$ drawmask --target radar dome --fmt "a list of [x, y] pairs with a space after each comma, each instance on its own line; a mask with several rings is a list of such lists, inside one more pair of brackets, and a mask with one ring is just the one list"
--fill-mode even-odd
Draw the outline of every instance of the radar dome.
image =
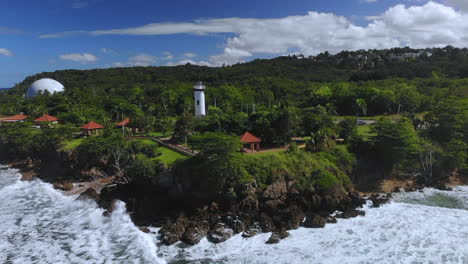
[[62, 84], [55, 80], [47, 78], [44, 78], [34, 82], [28, 89], [26, 93], [26, 98], [31, 98], [40, 93], [45, 93], [45, 91], [47, 91], [51, 94], [52, 94], [65, 91], [64, 90], [64, 86]]

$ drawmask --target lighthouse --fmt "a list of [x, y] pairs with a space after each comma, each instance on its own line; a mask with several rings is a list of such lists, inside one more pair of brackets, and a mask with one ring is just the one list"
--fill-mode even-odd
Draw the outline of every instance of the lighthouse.
[[205, 116], [206, 114], [205, 101], [205, 89], [206, 89], [205, 85], [201, 82], [197, 82], [195, 86], [194, 87], [195, 109], [195, 116]]

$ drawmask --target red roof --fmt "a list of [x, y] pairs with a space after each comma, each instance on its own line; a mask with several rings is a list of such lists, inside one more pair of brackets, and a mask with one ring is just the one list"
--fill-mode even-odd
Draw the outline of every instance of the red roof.
[[130, 118], [127, 118], [121, 121], [122, 122], [117, 123], [117, 126], [125, 126], [129, 124], [130, 122]]
[[27, 119], [27, 116], [26, 115], [18, 114], [20, 115], [15, 115], [7, 117], [2, 118], [1, 120], [4, 121], [21, 121]]
[[261, 141], [261, 139], [255, 136], [249, 132], [245, 132], [241, 137], [241, 142], [250, 143], [260, 143]]
[[53, 122], [58, 121], [58, 118], [57, 118], [53, 116], [51, 116], [47, 114], [44, 115], [34, 120], [36, 122]]
[[89, 123], [82, 126], [81, 129], [90, 130], [98, 129], [102, 129], [105, 127], [93, 121], [92, 121], [90, 122]]

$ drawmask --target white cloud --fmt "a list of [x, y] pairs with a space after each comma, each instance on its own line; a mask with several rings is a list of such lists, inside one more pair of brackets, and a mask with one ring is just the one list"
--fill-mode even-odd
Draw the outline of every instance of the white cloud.
[[163, 52], [164, 56], [159, 59], [166, 60], [171, 60], [175, 57], [170, 52], [166, 51], [167, 52]]
[[108, 54], [112, 54], [117, 53], [113, 50], [108, 48], [102, 48], [99, 50], [101, 53]]
[[0, 55], [9, 56], [13, 56], [13, 53], [9, 50], [4, 48], [0, 48]]
[[59, 56], [61, 60], [66, 60], [83, 63], [94, 62], [98, 60], [98, 59], [95, 55], [88, 53], [72, 53], [70, 54], [64, 54]]
[[407, 6], [400, 4], [392, 7], [382, 14], [367, 17], [369, 21], [367, 26], [360, 26], [353, 23], [348, 18], [330, 13], [309, 12], [305, 15], [270, 19], [240, 18], [228, 18], [199, 20], [189, 23], [162, 23], [150, 24], [139, 27], [107, 30], [67, 32], [45, 35], [41, 37], [60, 37], [72, 34], [105, 35], [147, 35], [190, 34], [231, 33], [235, 35], [226, 39], [223, 53], [209, 57], [208, 61], [197, 61], [185, 60], [180, 62], [190, 61], [199, 64], [207, 64], [215, 66], [237, 63], [257, 54], [267, 54], [276, 55], [297, 52], [307, 55], [311, 55], [326, 51], [334, 53], [344, 50], [387, 48], [410, 45], [415, 48], [450, 45], [464, 47], [468, 46], [468, 14], [447, 4], [468, 8], [465, 0], [443, 0], [445, 4], [429, 1], [423, 5]]
[[446, 0], [447, 4], [448, 4], [461, 9], [464, 12], [468, 12], [468, 1], [466, 0]]
[[188, 52], [189, 53], [184, 53], [183, 56], [189, 58], [193, 58], [197, 56], [197, 54]]

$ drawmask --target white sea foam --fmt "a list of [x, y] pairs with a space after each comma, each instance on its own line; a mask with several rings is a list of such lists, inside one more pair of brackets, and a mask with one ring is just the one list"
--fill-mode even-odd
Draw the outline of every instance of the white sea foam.
[[290, 231], [290, 236], [276, 245], [264, 245], [270, 234], [262, 234], [249, 239], [244, 239], [239, 235], [221, 244], [215, 245], [210, 243], [205, 239], [198, 245], [186, 248], [180, 243], [175, 246], [159, 246], [159, 253], [166, 259], [172, 259], [176, 264], [178, 260], [188, 260], [194, 263], [328, 263], [462, 263], [468, 263], [468, 211], [463, 209], [445, 208], [439, 206], [452, 207], [456, 204], [466, 209], [468, 201], [468, 187], [459, 187], [450, 193], [431, 189], [426, 189], [422, 192], [398, 194], [394, 201], [377, 209], [365, 208], [366, 216], [345, 220], [341, 220], [336, 224], [330, 224], [322, 229], [301, 229]]
[[171, 246], [162, 246], [157, 236], [142, 233], [133, 224], [124, 210], [123, 202], [119, 204], [117, 210], [109, 217], [102, 217], [102, 211], [93, 202], [75, 201], [73, 197], [65, 197], [49, 185], [39, 181], [27, 182], [20, 182], [13, 171], [0, 171], [0, 263], [165, 263], [256, 263], [397, 263], [468, 263], [468, 187], [458, 187], [451, 192], [426, 189], [422, 192], [396, 194], [392, 202], [379, 208], [365, 208], [366, 216], [344, 220], [340, 219], [337, 224], [330, 224], [322, 229], [299, 229], [290, 231], [290, 236], [274, 246], [264, 244], [270, 234], [262, 234], [246, 240], [238, 235], [221, 244], [213, 244], [204, 239], [198, 245], [189, 247], [181, 243]]
[[117, 209], [108, 217], [102, 216], [103, 210], [97, 207], [95, 203], [90, 201], [75, 201], [75, 197], [67, 197], [53, 189], [51, 185], [39, 181], [25, 182], [18, 181], [18, 175], [13, 170], [0, 172], [0, 263], [16, 263], [20, 264], [29, 263], [166, 263], [156, 255], [157, 249], [150, 236], [141, 232], [131, 221], [125, 211], [123, 203], [118, 204]]

